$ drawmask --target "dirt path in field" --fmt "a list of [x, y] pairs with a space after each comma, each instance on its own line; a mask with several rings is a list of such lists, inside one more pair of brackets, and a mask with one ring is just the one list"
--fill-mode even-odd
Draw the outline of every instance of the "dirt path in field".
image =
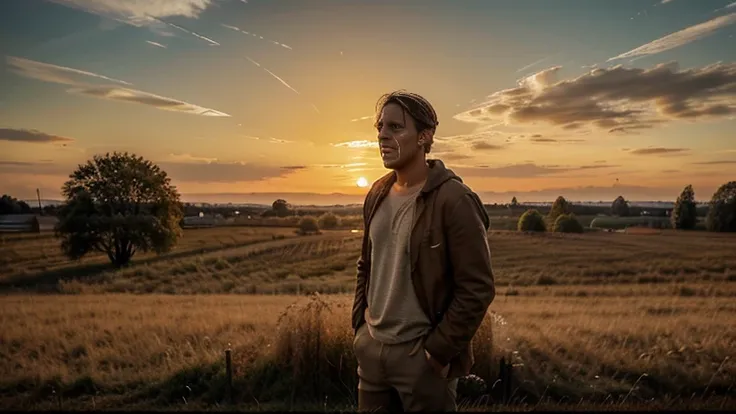
[[[200, 250], [192, 249], [180, 252], [144, 258], [132, 261], [129, 267], [133, 268], [141, 265], [152, 264], [163, 261], [169, 261], [194, 257], [207, 258], [228, 255], [245, 255], [279, 249], [292, 244], [310, 243], [320, 241], [360, 237], [360, 234], [344, 230], [324, 231], [322, 234], [254, 242], [246, 242], [239, 246], [231, 246], [215, 249], [204, 249]], [[56, 293], [59, 281], [89, 278], [112, 269], [110, 263], [95, 263], [77, 266], [71, 265], [31, 274], [19, 275], [0, 280], [0, 293], [27, 293], [31, 291], [38, 293]]]

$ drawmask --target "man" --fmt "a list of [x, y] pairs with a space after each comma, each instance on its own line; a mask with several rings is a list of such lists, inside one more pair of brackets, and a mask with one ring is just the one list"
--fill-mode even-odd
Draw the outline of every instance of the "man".
[[357, 281], [351, 324], [355, 330], [354, 349], [359, 367], [358, 403], [360, 411], [455, 411], [457, 379], [468, 374], [474, 362], [471, 341], [495, 295], [495, 290], [487, 234], [489, 219], [479, 197], [439, 160], [427, 160], [438, 122], [436, 114], [429, 102], [419, 95], [397, 90], [380, 98], [376, 106], [379, 149], [384, 166], [392, 171], [374, 183], [364, 202], [364, 234], [361, 256], [357, 263]]

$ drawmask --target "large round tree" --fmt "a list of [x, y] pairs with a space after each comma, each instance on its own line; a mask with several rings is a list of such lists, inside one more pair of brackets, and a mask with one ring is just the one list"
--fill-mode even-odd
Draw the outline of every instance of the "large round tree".
[[182, 217], [182, 208], [176, 188], [170, 184], [170, 179], [164, 171], [150, 161], [128, 153], [117, 153], [95, 156], [84, 165], [79, 165], [62, 188], [65, 202], [60, 211], [56, 234], [62, 240], [61, 247], [65, 255], [72, 259], [79, 259], [91, 251], [105, 252], [113, 264], [118, 267], [127, 264], [137, 251], [153, 251], [159, 254], [170, 250], [176, 243], [181, 234], [180, 221]]
[[736, 232], [736, 181], [732, 181], [722, 185], [714, 194], [710, 202], [706, 223], [708, 230], [718, 232]]

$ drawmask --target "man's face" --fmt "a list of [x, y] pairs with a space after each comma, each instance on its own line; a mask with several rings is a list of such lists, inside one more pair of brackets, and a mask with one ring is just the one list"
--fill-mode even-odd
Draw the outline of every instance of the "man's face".
[[414, 120], [409, 114], [405, 112], [401, 106], [395, 103], [389, 103], [382, 109], [380, 117], [377, 124], [379, 147], [384, 166], [387, 168], [396, 170], [400, 169], [406, 165], [417, 156], [419, 152], [423, 152], [423, 148], [418, 145], [418, 134]]

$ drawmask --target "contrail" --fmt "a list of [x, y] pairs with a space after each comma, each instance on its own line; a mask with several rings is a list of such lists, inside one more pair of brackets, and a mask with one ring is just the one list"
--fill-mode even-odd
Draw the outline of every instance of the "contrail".
[[166, 46], [157, 42], [146, 40], [146, 43], [162, 48], [167, 48]]
[[221, 22], [221, 26], [242, 33], [246, 35], [250, 35], [257, 38], [268, 41], [274, 44], [290, 50], [293, 50], [293, 48], [287, 45], [271, 39], [267, 39], [260, 35], [243, 30], [235, 26], [230, 25], [222, 23]]
[[152, 16], [146, 16], [157, 21], [175, 28], [183, 32], [199, 38], [215, 46], [220, 46], [219, 43], [209, 38], [194, 32], [172, 23], [167, 22]]
[[541, 63], [549, 59], [549, 57], [545, 57], [532, 63], [525, 66], [521, 68], [516, 71], [518, 73], [524, 71]]
[[299, 95], [300, 95], [300, 92], [298, 91], [277, 75], [272, 72], [266, 68], [260, 65], [260, 64], [249, 57], [246, 56], [246, 60], [247, 59], [252, 63], [264, 70], [280, 82], [285, 86], [293, 91]]

